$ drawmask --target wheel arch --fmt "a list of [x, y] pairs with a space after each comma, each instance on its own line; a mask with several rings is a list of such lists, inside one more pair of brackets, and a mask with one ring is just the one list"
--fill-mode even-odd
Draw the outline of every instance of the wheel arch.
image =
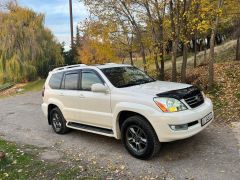
[[141, 116], [144, 120], [145, 118], [145, 121], [151, 125], [154, 131], [155, 131], [155, 130], [152, 125], [152, 124], [145, 115], [139, 112], [130, 110], [122, 110], [120, 111], [119, 111], [116, 119], [115, 126], [115, 133], [116, 133], [115, 135], [117, 139], [120, 139], [121, 137], [121, 127], [125, 120], [130, 117], [133, 116]]
[[49, 104], [48, 107], [48, 124], [51, 125], [50, 113], [52, 109], [56, 108], [60, 108], [56, 105], [54, 104]]

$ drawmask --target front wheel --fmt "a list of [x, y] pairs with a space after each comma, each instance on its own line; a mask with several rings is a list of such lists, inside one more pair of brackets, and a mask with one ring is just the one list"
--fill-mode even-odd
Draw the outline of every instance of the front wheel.
[[126, 149], [127, 149], [130, 154], [139, 159], [148, 159], [152, 157], [157, 154], [160, 148], [160, 143], [154, 130], [152, 127], [143, 117], [139, 116], [133, 116], [126, 119], [121, 128], [122, 141]]
[[63, 116], [59, 108], [55, 108], [51, 110], [50, 114], [50, 118], [53, 130], [58, 134], [64, 134], [68, 132], [69, 130], [69, 129], [66, 125], [66, 121]]

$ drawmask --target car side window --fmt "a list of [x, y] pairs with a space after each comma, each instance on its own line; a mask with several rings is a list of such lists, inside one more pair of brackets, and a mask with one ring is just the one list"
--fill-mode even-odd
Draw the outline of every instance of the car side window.
[[70, 90], [78, 90], [78, 86], [79, 74], [77, 73], [72, 73], [68, 74], [65, 74], [64, 82], [64, 86], [63, 89]]
[[97, 83], [104, 84], [102, 80], [95, 72], [91, 71], [88, 71], [84, 72], [83, 70], [82, 75], [82, 90], [87, 91], [91, 91], [91, 87], [92, 85]]
[[60, 89], [62, 79], [63, 73], [61, 72], [57, 73], [56, 73], [52, 75], [49, 81], [49, 86], [53, 89]]

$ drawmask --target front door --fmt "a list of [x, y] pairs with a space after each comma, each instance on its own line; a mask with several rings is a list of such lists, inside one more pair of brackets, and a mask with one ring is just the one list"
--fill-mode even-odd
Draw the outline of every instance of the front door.
[[81, 110], [80, 115], [81, 113], [81, 119], [80, 121], [86, 124], [111, 129], [112, 127], [112, 117], [110, 99], [110, 92], [106, 93], [91, 92], [91, 88], [92, 84], [98, 83], [105, 84], [101, 77], [100, 76], [96, 71], [92, 70], [82, 70], [81, 79], [80, 94]]

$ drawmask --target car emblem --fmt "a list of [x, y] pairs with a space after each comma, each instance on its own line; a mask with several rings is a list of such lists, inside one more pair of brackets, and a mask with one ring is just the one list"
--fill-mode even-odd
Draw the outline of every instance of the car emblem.
[[197, 101], [201, 101], [201, 98], [198, 96], [196, 96], [195, 99]]

